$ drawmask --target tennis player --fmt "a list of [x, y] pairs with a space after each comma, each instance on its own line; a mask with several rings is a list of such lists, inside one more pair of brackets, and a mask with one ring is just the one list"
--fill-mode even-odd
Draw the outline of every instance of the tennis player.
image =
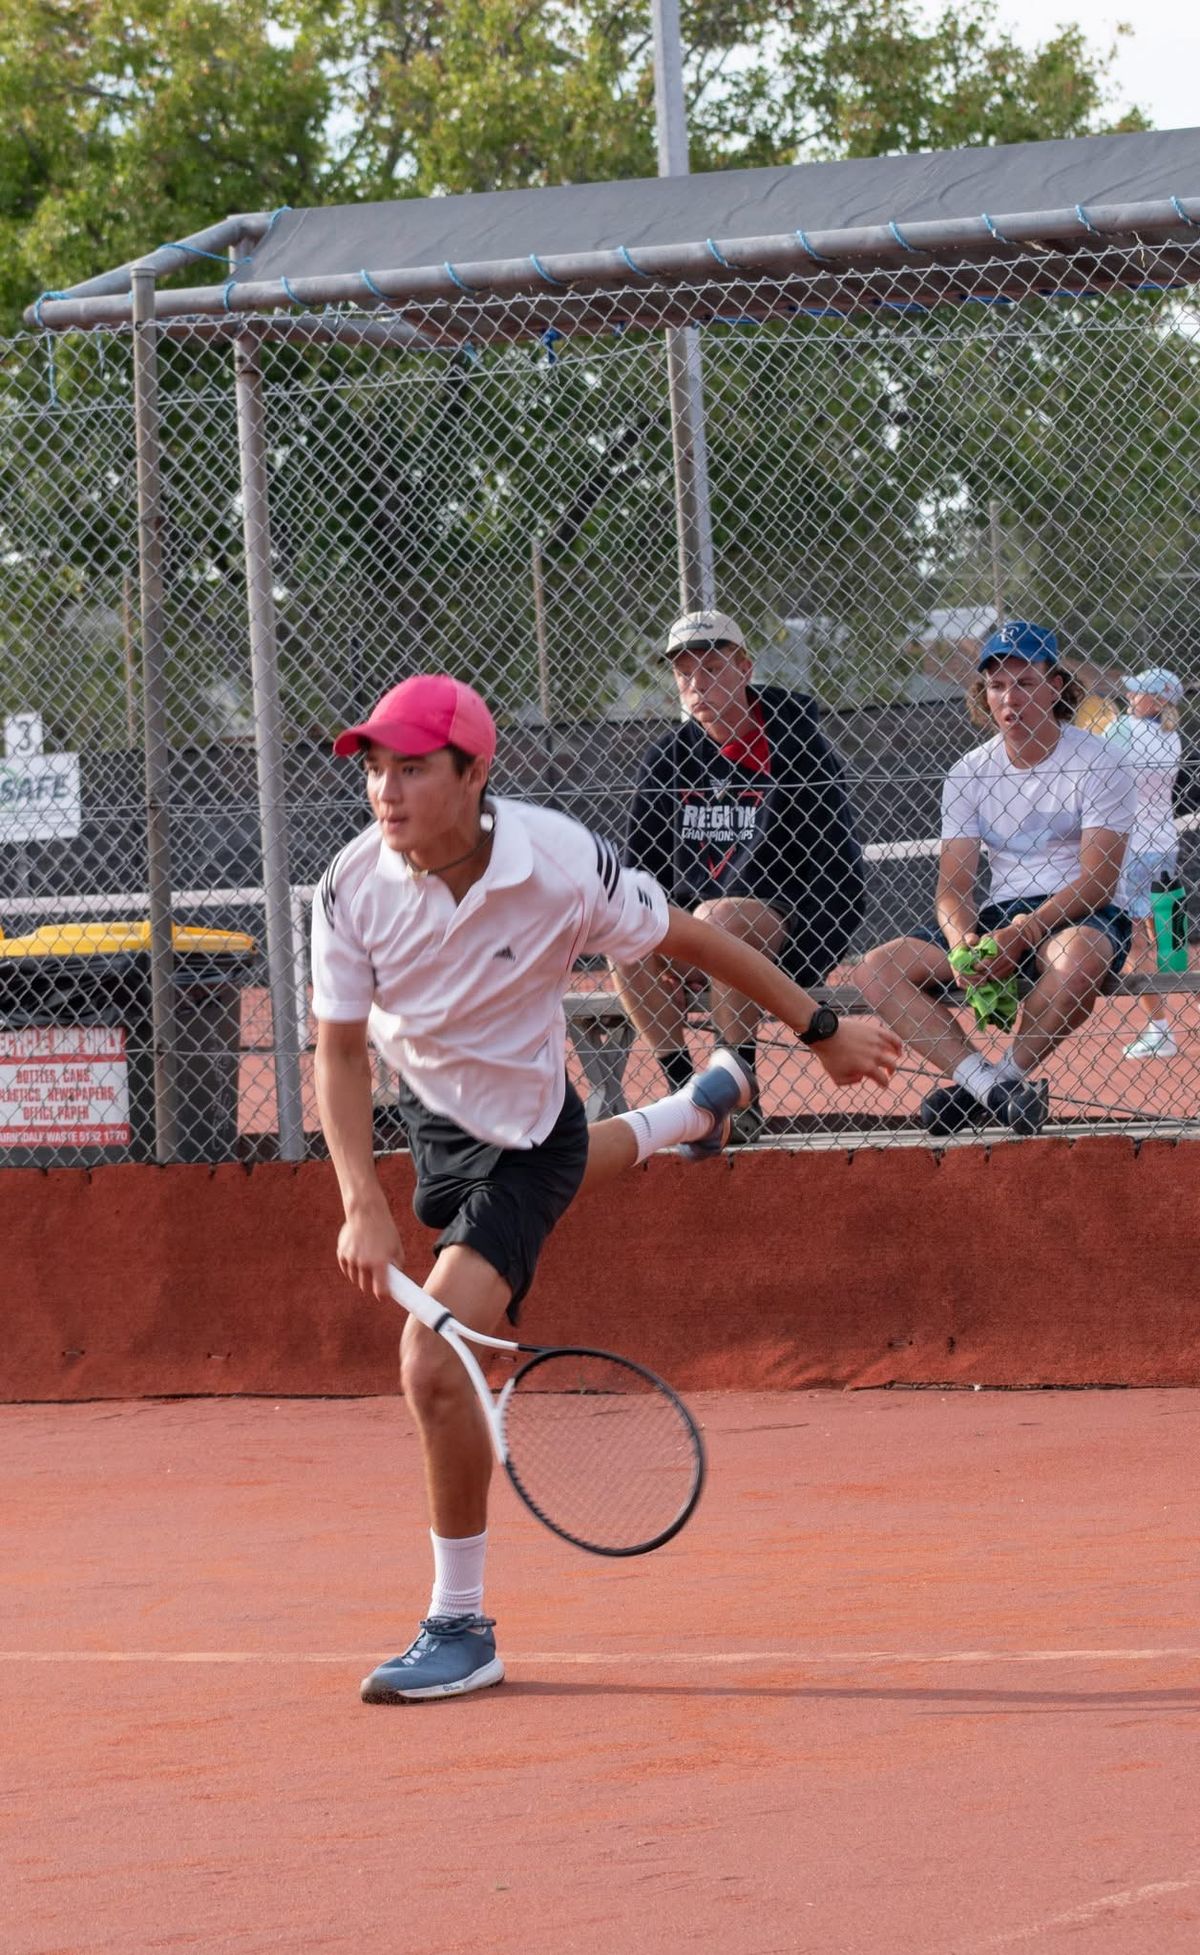
[[[467, 1325], [489, 1334], [517, 1314], [546, 1237], [582, 1186], [593, 1187], [666, 1147], [696, 1159], [719, 1153], [752, 1085], [730, 1052], [669, 1097], [590, 1127], [566, 1073], [563, 998], [580, 955], [636, 960], [656, 949], [737, 988], [798, 1033], [837, 1084], [891, 1081], [901, 1048], [895, 1035], [868, 1019], [838, 1021], [754, 948], [671, 906], [647, 873], [623, 868], [613, 847], [565, 815], [486, 793], [497, 733], [487, 705], [475, 690], [443, 674], [409, 677], [333, 743], [338, 755], [360, 754], [374, 824], [337, 855], [321, 882], [312, 920], [317, 1101], [346, 1216], [336, 1245], [340, 1269], [366, 1293], [387, 1301], [387, 1264], [403, 1265], [401, 1237], [374, 1170], [370, 1038], [400, 1078], [400, 1111], [415, 1162], [417, 1218], [440, 1231], [426, 1289]], [[414, 1643], [363, 1681], [364, 1701], [387, 1703], [460, 1694], [499, 1682], [504, 1674], [483, 1602], [491, 1444], [478, 1402], [457, 1355], [433, 1332], [410, 1317], [401, 1340], [401, 1382], [423, 1446], [434, 1557], [432, 1600]]]

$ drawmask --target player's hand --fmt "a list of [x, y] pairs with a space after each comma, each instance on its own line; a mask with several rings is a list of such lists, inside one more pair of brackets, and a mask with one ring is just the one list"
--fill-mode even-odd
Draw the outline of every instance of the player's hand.
[[338, 1232], [337, 1261], [344, 1275], [366, 1294], [385, 1302], [392, 1299], [386, 1276], [389, 1263], [402, 1269], [404, 1258], [402, 1241], [394, 1220], [381, 1195], [378, 1203], [349, 1215]]
[[903, 1052], [902, 1042], [894, 1032], [873, 1019], [861, 1017], [841, 1018], [835, 1035], [811, 1048], [829, 1076], [839, 1086], [853, 1085], [868, 1080], [882, 1087], [890, 1085]]
[[998, 948], [996, 954], [988, 959], [982, 967], [982, 975], [990, 979], [1003, 980], [1016, 971], [1031, 948], [1030, 938], [1027, 932], [1028, 915], [1020, 915], [1003, 928], [991, 933]]

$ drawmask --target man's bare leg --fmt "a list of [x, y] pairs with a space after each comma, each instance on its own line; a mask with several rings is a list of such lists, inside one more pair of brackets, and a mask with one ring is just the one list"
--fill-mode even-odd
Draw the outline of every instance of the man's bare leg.
[[939, 946], [904, 937], [870, 951], [854, 974], [854, 981], [866, 1004], [912, 1048], [950, 1079], [965, 1060], [980, 1056], [965, 1034], [951, 1007], [922, 989], [927, 985], [954, 981], [946, 953]]
[[[496, 1653], [493, 1620], [482, 1614], [487, 1537], [487, 1503], [493, 1452], [486, 1422], [472, 1384], [456, 1352], [436, 1333], [411, 1316], [405, 1325], [401, 1345], [401, 1382], [420, 1437], [424, 1459], [434, 1564], [431, 1600], [417, 1637], [405, 1652], [378, 1665], [363, 1681], [360, 1695], [369, 1704], [394, 1704], [412, 1699], [456, 1696], [501, 1682], [505, 1668]], [[492, 1335], [503, 1322], [511, 1293], [508, 1285], [476, 1250], [458, 1243], [441, 1251], [424, 1288], [465, 1324]]]
[[[755, 898], [731, 896], [698, 906], [695, 915], [767, 955], [776, 957], [787, 933], [784, 920], [765, 903]], [[734, 1050], [753, 1043], [763, 1013], [758, 1005], [729, 986], [714, 981], [710, 986], [711, 1019], [718, 1044]]]
[[670, 962], [658, 956], [653, 955], [634, 964], [620, 966], [610, 963], [615, 993], [631, 1023], [654, 1052], [671, 1085], [682, 1085], [682, 1077], [675, 1077], [678, 1063], [674, 1056], [687, 1051], [687, 1022], [685, 993], [677, 978], [672, 979]]
[[[424, 1459], [431, 1525], [438, 1536], [467, 1536], [481, 1533], [487, 1526], [487, 1502], [493, 1459], [490, 1436], [474, 1388], [458, 1356], [442, 1337], [410, 1316], [404, 1327], [401, 1344], [401, 1379], [403, 1392], [419, 1433]], [[456, 1243], [442, 1250], [424, 1287], [463, 1323], [486, 1334], [500, 1335], [512, 1292], [496, 1270], [473, 1248]]]
[[1040, 975], [1024, 1002], [1018, 1031], [1012, 1047], [1012, 1061], [1025, 1076], [1031, 1074], [1068, 1033], [1088, 1019], [1112, 962], [1113, 948], [1104, 934], [1094, 928], [1077, 926], [1059, 930], [1038, 951]]

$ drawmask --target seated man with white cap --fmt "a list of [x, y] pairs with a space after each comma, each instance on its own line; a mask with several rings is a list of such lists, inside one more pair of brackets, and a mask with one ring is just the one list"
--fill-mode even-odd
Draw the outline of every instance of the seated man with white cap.
[[[865, 880], [840, 760], [818, 729], [817, 707], [811, 698], [772, 686], [755, 687], [743, 632], [728, 615], [713, 610], [685, 613], [671, 626], [664, 649], [685, 715], [683, 723], [651, 746], [643, 759], [627, 832], [625, 862], [656, 877], [674, 903], [771, 957], [798, 983], [810, 989], [823, 982], [844, 954], [863, 913]], [[686, 1043], [687, 995], [669, 961], [660, 954], [616, 971], [619, 993], [628, 1016], [652, 1046], [668, 1083], [679, 1090], [692, 1074]], [[711, 985], [711, 1018], [717, 1043], [737, 1052], [744, 1070], [755, 1080], [755, 1099], [734, 1119], [734, 1140], [755, 1140], [764, 1126], [757, 1099], [756, 1036], [761, 1013], [754, 1001], [724, 983]], [[823, 1006], [815, 1031], [830, 1037], [838, 1024], [836, 1012]]]
[[[967, 707], [976, 726], [995, 725], [996, 736], [956, 762], [944, 784], [935, 929], [920, 930], [870, 951], [855, 977], [867, 1003], [952, 1084], [929, 1091], [921, 1105], [922, 1126], [942, 1136], [994, 1122], [1026, 1136], [1040, 1131], [1049, 1110], [1048, 1083], [1030, 1076], [1067, 1034], [1085, 1021], [1108, 980], [1121, 968], [1130, 947], [1130, 923], [1113, 899], [1135, 809], [1134, 779], [1112, 744], [1072, 724], [1081, 689], [1059, 662], [1057, 637], [1047, 628], [1019, 620], [1004, 624], [985, 641]], [[952, 970], [949, 954], [987, 934], [995, 939], [999, 953], [988, 962], [988, 976], [1000, 981], [1015, 974], [1026, 991], [1013, 1042], [995, 1065], [970, 1042], [947, 1000], [961, 997], [972, 977]], [[976, 888], [981, 852], [987, 852], [991, 884], [988, 902], [980, 908]]]

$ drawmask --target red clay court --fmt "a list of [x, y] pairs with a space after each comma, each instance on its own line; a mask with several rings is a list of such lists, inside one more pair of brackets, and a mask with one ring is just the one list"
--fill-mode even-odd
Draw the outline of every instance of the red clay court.
[[502, 1688], [460, 1701], [390, 1710], [359, 1705], [359, 1676], [410, 1636], [428, 1578], [415, 1441], [397, 1400], [206, 1399], [0, 1406], [5, 1502], [0, 1684], [6, 1740], [4, 1955], [295, 1950], [583, 1955], [691, 1949], [743, 1955], [1188, 1955], [1200, 1944], [1200, 1855], [1195, 1762], [1200, 1693], [1196, 1500], [1200, 1397], [1194, 1391], [925, 1391], [699, 1393], [711, 1478], [696, 1518], [672, 1546], [639, 1562], [607, 1564], [565, 1548], [498, 1490], [489, 1596], [510, 1674]]

